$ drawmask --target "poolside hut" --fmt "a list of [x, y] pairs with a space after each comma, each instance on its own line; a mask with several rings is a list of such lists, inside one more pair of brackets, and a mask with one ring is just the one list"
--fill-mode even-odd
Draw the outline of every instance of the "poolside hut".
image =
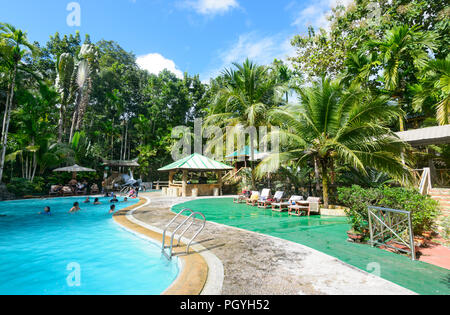
[[269, 154], [267, 153], [261, 153], [256, 149], [253, 150], [253, 157], [252, 155], [250, 146], [246, 145], [248, 146], [245, 146], [241, 149], [236, 151], [225, 157], [226, 159], [230, 161], [234, 161], [234, 170], [236, 174], [240, 169], [245, 168], [247, 168], [251, 161], [260, 161], [266, 158]]
[[[182, 197], [192, 196], [194, 191], [198, 193], [198, 195], [211, 196], [218, 191], [221, 193], [222, 187], [222, 180], [223, 172], [229, 171], [233, 169], [232, 167], [199, 154], [195, 153], [185, 158], [159, 169], [160, 172], [169, 172], [169, 189], [179, 190]], [[196, 183], [189, 182], [188, 177], [189, 173], [205, 173], [208, 172], [212, 172], [217, 174], [217, 183], [206, 183], [202, 182]], [[178, 172], [182, 172], [182, 182], [177, 184], [174, 180], [174, 175]]]

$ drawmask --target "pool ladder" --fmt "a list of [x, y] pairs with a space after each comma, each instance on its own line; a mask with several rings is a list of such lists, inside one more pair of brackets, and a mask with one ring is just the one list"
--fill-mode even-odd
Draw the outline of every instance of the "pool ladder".
[[[167, 259], [171, 260], [173, 256], [174, 239], [177, 232], [190, 221], [191, 221], [183, 231], [179, 235], [177, 241], [177, 248], [180, 244], [180, 240], [184, 235], [193, 225], [195, 221], [195, 216], [202, 216], [202, 224], [201, 226], [190, 240], [187, 245], [186, 254], [189, 254], [189, 249], [191, 245], [196, 238], [203, 230], [206, 224], [206, 219], [203, 213], [199, 212], [195, 212], [190, 209], [184, 209], [173, 218], [165, 228], [163, 232], [162, 252]], [[186, 212], [190, 212], [190, 215], [181, 223], [177, 227], [172, 233], [169, 247], [165, 245], [165, 239], [166, 233], [168, 229], [175, 221], [175, 220]], [[167, 253], [166, 249], [169, 249], [169, 252]]]

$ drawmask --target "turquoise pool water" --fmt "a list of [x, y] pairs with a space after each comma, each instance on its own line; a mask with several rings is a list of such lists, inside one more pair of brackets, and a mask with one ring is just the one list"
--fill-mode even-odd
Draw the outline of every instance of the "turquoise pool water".
[[208, 220], [214, 222], [276, 237], [305, 245], [339, 259], [362, 270], [371, 272], [371, 264], [375, 263], [379, 264], [381, 277], [421, 294], [450, 294], [450, 271], [433, 265], [418, 261], [411, 261], [408, 257], [392, 253], [363, 244], [348, 243], [346, 233], [350, 228], [345, 218], [320, 216], [302, 217], [293, 217], [285, 213], [274, 212], [270, 209], [263, 209], [242, 204], [234, 204], [233, 199], [227, 198], [221, 199], [199, 199], [174, 206], [172, 210], [177, 213], [185, 208], [203, 212]]
[[[61, 198], [55, 199], [0, 202], [0, 294], [49, 294], [76, 295], [93, 294], [97, 295], [110, 294], [162, 294], [178, 276], [178, 261], [170, 262], [162, 256], [159, 247], [123, 229], [115, 223], [109, 211], [109, 199], [101, 198], [102, 205], [82, 204], [83, 198]], [[82, 211], [70, 215], [68, 212], [75, 201], [80, 202]], [[117, 203], [117, 210], [135, 204], [138, 200], [132, 200], [127, 203]], [[38, 214], [46, 206], [51, 206], [52, 216]]]

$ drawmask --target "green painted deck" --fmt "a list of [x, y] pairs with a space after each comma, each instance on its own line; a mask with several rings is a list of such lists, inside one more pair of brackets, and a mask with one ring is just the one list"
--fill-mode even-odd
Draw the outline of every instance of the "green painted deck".
[[375, 263], [379, 264], [381, 277], [420, 294], [435, 295], [450, 294], [450, 271], [433, 265], [418, 261], [411, 261], [408, 257], [374, 248], [368, 245], [351, 243], [347, 242], [347, 237], [346, 233], [350, 228], [345, 218], [317, 216], [305, 217], [289, 217], [287, 213], [278, 213], [242, 204], [234, 204], [232, 198], [224, 198], [220, 199], [200, 199], [173, 206], [173, 212], [178, 212], [182, 209], [187, 208], [205, 213], [206, 220], [226, 225], [260, 233], [284, 239], [304, 245], [334, 257], [348, 264], [369, 272], [375, 271], [371, 268]]

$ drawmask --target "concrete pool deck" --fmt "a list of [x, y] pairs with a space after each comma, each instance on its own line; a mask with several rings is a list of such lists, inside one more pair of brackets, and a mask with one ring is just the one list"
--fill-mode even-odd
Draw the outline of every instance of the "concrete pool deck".
[[[278, 238], [219, 224], [208, 221], [205, 228], [196, 241], [203, 246], [205, 251], [213, 254], [223, 263], [223, 282], [221, 286], [221, 293], [225, 295], [322, 295], [333, 295], [337, 294], [352, 295], [364, 294], [369, 295], [409, 295], [415, 293], [398, 285], [344, 263], [335, 258], [305, 246]], [[160, 230], [176, 215], [170, 211], [172, 206], [192, 200], [195, 198], [180, 198], [166, 197], [158, 192], [141, 194], [150, 199], [150, 203], [132, 213], [132, 217], [137, 221]], [[214, 278], [207, 281], [218, 282], [222, 281], [220, 274], [216, 274]]]

